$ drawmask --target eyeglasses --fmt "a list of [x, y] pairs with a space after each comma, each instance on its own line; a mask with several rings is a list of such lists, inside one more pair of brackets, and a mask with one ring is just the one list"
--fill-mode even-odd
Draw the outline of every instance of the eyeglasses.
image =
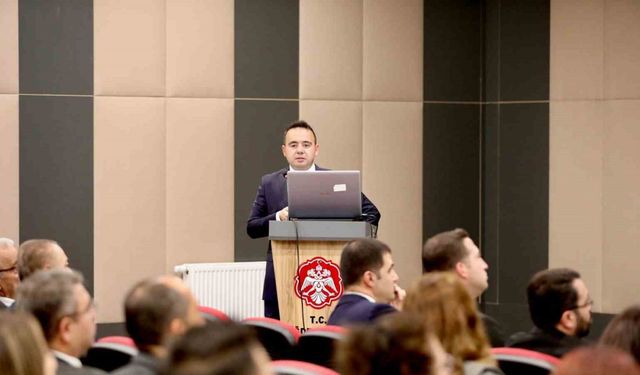
[[17, 272], [17, 265], [13, 265], [12, 267], [4, 269], [0, 269], [0, 273], [7, 272]]
[[593, 306], [594, 302], [594, 300], [590, 298], [583, 304], [577, 305], [567, 310], [574, 310], [590, 306]]

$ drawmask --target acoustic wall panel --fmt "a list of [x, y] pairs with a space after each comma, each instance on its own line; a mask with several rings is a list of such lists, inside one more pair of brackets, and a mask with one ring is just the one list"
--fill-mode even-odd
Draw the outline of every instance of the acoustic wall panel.
[[0, 94], [14, 94], [18, 93], [19, 72], [19, 66], [18, 59], [19, 55], [18, 40], [18, 31], [19, 27], [18, 16], [18, 0], [2, 0], [0, 3]]
[[551, 0], [550, 36], [550, 100], [579, 99], [603, 99], [604, 45], [604, 0]]
[[166, 87], [166, 94], [170, 97], [198, 97], [233, 98], [234, 92], [234, 51], [234, 0], [167, 0], [166, 49], [167, 58], [166, 63], [167, 74]]
[[20, 216], [20, 239], [45, 238], [53, 239], [59, 242], [69, 258], [70, 266], [83, 272], [88, 290], [93, 291], [94, 242], [93, 242], [94, 230], [93, 129], [93, 97], [53, 96], [20, 96], [19, 120]]
[[95, 18], [94, 38], [95, 42], [95, 95], [130, 96], [165, 96], [166, 54], [166, 7], [165, 0], [94, 0]]
[[0, 176], [2, 176], [2, 183], [0, 183], [0, 236], [8, 237], [17, 242], [19, 241], [19, 97], [16, 95], [0, 95], [0, 150], [2, 150], [2, 156], [0, 159]]
[[604, 67], [605, 91], [605, 99], [627, 99], [640, 97], [640, 57], [640, 24], [638, 20], [640, 16], [640, 3], [636, 1], [605, 1], [604, 20], [604, 58], [606, 63]]
[[316, 160], [317, 164], [323, 167], [331, 169], [356, 170], [362, 170], [362, 114], [362, 102], [356, 101], [343, 102], [339, 101], [320, 101], [302, 100], [299, 105], [300, 111], [300, 118], [306, 120], [314, 129], [318, 138], [318, 142], [320, 146], [318, 158]]
[[300, 5], [300, 98], [304, 99], [361, 100], [362, 94], [363, 13], [363, 0], [301, 0]]
[[422, 103], [384, 102], [365, 102], [363, 109], [363, 191], [376, 204], [382, 215], [377, 237], [391, 247], [398, 272], [401, 278], [400, 285], [407, 287], [421, 272], [420, 250], [422, 243], [420, 234], [423, 214], [419, 203], [422, 196], [422, 177], [419, 172], [422, 168], [422, 139], [418, 136], [422, 129]]
[[392, 0], [364, 0], [363, 21], [363, 98], [367, 100], [422, 101], [423, 93], [422, 77], [423, 71], [423, 2], [419, 0], [407, 0], [400, 2]]
[[167, 271], [171, 271], [175, 265], [187, 263], [231, 262], [234, 257], [234, 221], [229, 218], [233, 211], [234, 181], [233, 139], [234, 131], [233, 99], [187, 99], [169, 98], [166, 103], [167, 129], [166, 141], [167, 145], [166, 166], [166, 195]]
[[95, 178], [95, 276], [96, 284], [95, 297], [99, 306], [98, 322], [123, 322], [122, 307], [124, 295], [134, 283], [144, 277], [161, 274], [166, 271], [166, 164], [165, 98], [95, 97], [95, 160], [94, 164]]

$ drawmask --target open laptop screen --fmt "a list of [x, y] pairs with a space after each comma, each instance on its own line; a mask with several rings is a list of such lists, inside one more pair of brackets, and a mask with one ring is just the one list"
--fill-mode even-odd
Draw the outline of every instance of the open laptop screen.
[[362, 216], [360, 171], [307, 171], [303, 172], [289, 171], [287, 175], [287, 187], [289, 210], [289, 217], [293, 219], [358, 219]]

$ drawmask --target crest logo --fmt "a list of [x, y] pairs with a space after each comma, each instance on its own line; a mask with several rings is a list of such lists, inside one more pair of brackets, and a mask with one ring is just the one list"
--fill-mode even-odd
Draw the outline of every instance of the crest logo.
[[298, 297], [304, 300], [307, 305], [315, 309], [319, 309], [330, 304], [334, 301], [339, 299], [343, 292], [343, 286], [339, 268], [336, 264], [321, 257], [314, 257], [298, 267], [295, 278], [295, 292]]

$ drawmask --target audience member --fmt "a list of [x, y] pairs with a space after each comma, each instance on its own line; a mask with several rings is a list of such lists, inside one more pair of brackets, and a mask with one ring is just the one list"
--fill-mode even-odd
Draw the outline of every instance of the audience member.
[[15, 299], [16, 290], [19, 284], [19, 279], [17, 265], [17, 250], [12, 240], [7, 238], [0, 238], [0, 310], [13, 306]]
[[54, 269], [35, 273], [24, 280], [18, 290], [16, 306], [17, 310], [31, 313], [40, 323], [44, 336], [58, 363], [58, 369], [57, 374], [90, 374], [103, 372], [82, 366], [79, 357], [83, 356], [91, 346], [94, 340], [96, 330], [95, 311], [91, 296], [84, 287], [82, 275], [74, 271]]
[[601, 346], [599, 347], [583, 347], [572, 351], [562, 358], [562, 359], [551, 375], [640, 375], [640, 370], [637, 364], [631, 356], [625, 352], [615, 348]]
[[530, 316], [535, 326], [530, 332], [520, 332], [515, 334], [509, 339], [508, 346], [532, 350], [559, 357], [571, 350], [587, 343], [583, 338], [588, 335], [591, 324], [591, 308], [594, 302], [589, 296], [588, 290], [579, 273], [566, 267], [541, 271], [534, 275], [527, 288], [527, 292]]
[[628, 308], [614, 318], [607, 326], [599, 342], [604, 345], [616, 347], [632, 355], [638, 364], [640, 364], [640, 305], [636, 305]]
[[44, 340], [41, 329], [33, 317], [28, 314], [23, 313], [19, 313], [0, 312], [0, 374], [5, 375], [54, 375], [56, 371], [57, 366], [56, 362], [51, 353], [48, 349]]
[[371, 325], [356, 327], [352, 328], [343, 341], [339, 343], [336, 358], [340, 375], [386, 375], [390, 374], [403, 375], [450, 375], [452, 363], [439, 341], [430, 331], [421, 317], [402, 312], [383, 317]]
[[270, 360], [268, 354], [258, 341], [253, 330], [249, 327], [230, 322], [223, 322], [219, 321], [192, 328], [182, 337], [177, 339], [170, 353], [164, 375], [225, 375], [229, 374], [242, 375], [271, 375]]
[[33, 239], [24, 242], [20, 245], [18, 257], [18, 269], [21, 281], [25, 279], [38, 270], [42, 270], [62, 268], [68, 268], [69, 264], [68, 257], [64, 251], [56, 241], [45, 239]]
[[166, 358], [169, 346], [175, 338], [183, 334], [190, 327], [203, 324], [204, 320], [198, 310], [196, 300], [186, 285], [178, 278], [174, 276], [162, 276], [143, 280], [135, 285], [126, 296], [124, 308], [127, 332], [134, 341], [140, 353], [127, 365], [113, 372], [118, 375], [153, 375], [159, 373], [161, 360]]
[[428, 326], [440, 340], [445, 351], [451, 354], [454, 358], [454, 374], [459, 375], [464, 374], [469, 375], [471, 371], [466, 372], [465, 368], [473, 368], [484, 374], [501, 373], [496, 366], [496, 362], [491, 355], [490, 347], [481, 318], [478, 314], [476, 304], [461, 281], [453, 272], [431, 272], [424, 275], [411, 286], [404, 302], [404, 311], [416, 314], [424, 318]]
[[349, 242], [343, 249], [340, 261], [340, 267], [345, 291], [328, 320], [329, 325], [346, 325], [356, 323], [366, 323], [374, 320], [378, 317], [396, 311], [401, 308], [401, 304], [405, 293], [396, 283], [399, 278], [395, 270], [390, 248], [382, 242], [374, 239], [360, 239]]
[[[464, 284], [472, 298], [477, 300], [488, 287], [488, 265], [483, 259], [479, 249], [464, 229], [455, 229], [437, 234], [427, 240], [423, 248], [422, 255], [423, 272], [446, 271], [454, 272]], [[504, 335], [500, 326], [495, 320], [487, 315], [480, 313], [492, 346], [497, 347], [504, 347]]]

